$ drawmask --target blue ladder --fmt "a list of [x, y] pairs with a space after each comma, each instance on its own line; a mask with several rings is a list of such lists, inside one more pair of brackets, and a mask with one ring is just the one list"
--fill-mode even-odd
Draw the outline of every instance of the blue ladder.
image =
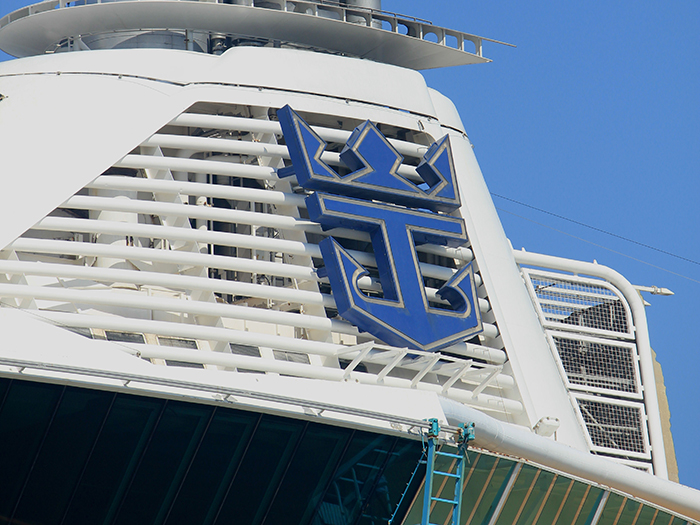
[[[460, 424], [460, 430], [457, 436], [458, 453], [441, 452], [436, 449], [439, 430], [438, 419], [428, 419], [431, 425], [427, 435], [427, 447], [426, 474], [424, 488], [424, 498], [421, 525], [435, 525], [430, 522], [431, 508], [433, 504], [452, 505], [452, 514], [451, 525], [460, 525], [462, 490], [464, 483], [466, 451], [468, 442], [474, 440], [474, 422], [467, 425]], [[432, 495], [434, 481], [436, 476], [443, 478], [450, 478], [455, 480], [454, 495], [453, 499], [440, 498]], [[435, 462], [437, 455], [453, 459], [453, 466], [447, 471], [435, 470]]]

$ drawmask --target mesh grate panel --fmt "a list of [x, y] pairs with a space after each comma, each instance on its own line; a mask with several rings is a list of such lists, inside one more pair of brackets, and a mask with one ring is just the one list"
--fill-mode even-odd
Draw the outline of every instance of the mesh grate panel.
[[571, 325], [628, 334], [630, 330], [625, 308], [616, 294], [608, 288], [591, 284], [530, 274], [535, 293], [546, 320]]
[[608, 344], [557, 337], [553, 337], [560, 359], [570, 383], [583, 386], [600, 388], [629, 393], [638, 393], [636, 378], [634, 349], [630, 347], [624, 347]]
[[595, 446], [637, 453], [646, 453], [641, 408], [603, 403], [582, 399], [578, 399], [578, 403], [592, 442]]

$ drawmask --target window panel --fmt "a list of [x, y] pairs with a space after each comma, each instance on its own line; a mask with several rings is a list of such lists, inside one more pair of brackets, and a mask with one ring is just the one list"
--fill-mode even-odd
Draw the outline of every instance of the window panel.
[[169, 401], [151, 437], [116, 516], [115, 524], [152, 523], [161, 523], [185, 473], [186, 468], [194, 454], [214, 409], [208, 406]]
[[[472, 519], [471, 523], [483, 523], [491, 516], [495, 506], [507, 483], [510, 475], [516, 463], [502, 458], [495, 467], [493, 474], [486, 489], [479, 505]], [[462, 511], [462, 519], [469, 512], [466, 507]]]
[[579, 512], [578, 516], [576, 520], [576, 525], [585, 525], [589, 524], [598, 507], [598, 505], [603, 495], [603, 490], [596, 487], [591, 487], [587, 497]]
[[113, 515], [130, 479], [160, 413], [165, 400], [119, 394], [114, 403], [94, 448], [75, 496], [68, 510], [64, 523], [102, 523], [108, 514]]
[[570, 525], [573, 523], [576, 513], [588, 494], [587, 494], [590, 489], [590, 486], [580, 482], [575, 481], [568, 496], [565, 504], [555, 523], [558, 525]]
[[260, 416], [256, 414], [218, 408], [204, 437], [166, 520], [166, 525], [185, 525], [211, 523], [224, 497], [251, 435]]
[[306, 424], [304, 421], [290, 420], [263, 415], [263, 419], [251, 439], [249, 447], [245, 454], [215, 523], [219, 525], [234, 523], [257, 524], [264, 514], [264, 510], [272, 498]]
[[615, 521], [620, 513], [625, 502], [625, 498], [615, 493], [611, 493], [608, 498], [598, 524], [601, 525], [612, 525]]
[[378, 482], [382, 467], [386, 462], [387, 456], [394, 447], [396, 438], [356, 431], [337, 468], [326, 492], [316, 511], [312, 521], [313, 525], [340, 524], [351, 524], [355, 523], [363, 509], [364, 504]]
[[537, 523], [542, 525], [553, 523], [556, 516], [560, 511], [563, 513], [562, 503], [566, 501], [564, 506], [568, 505], [570, 493], [569, 489], [572, 482], [570, 479], [560, 475], [556, 480], [538, 520]]
[[23, 523], [59, 524], [78, 481], [114, 396], [112, 393], [67, 387], [65, 391], [42, 446], [38, 454], [15, 514], [15, 521]]
[[264, 523], [305, 523], [315, 509], [324, 491], [346, 445], [352, 433], [349, 429], [319, 425], [310, 425], [286, 473], [278, 494], [271, 506]]
[[0, 476], [0, 516], [11, 516], [34, 459], [48, 428], [63, 389], [54, 385], [15, 380], [10, 383], [0, 415], [0, 472], [13, 474]]
[[544, 501], [550, 486], [554, 480], [555, 474], [542, 470], [523, 508], [517, 523], [520, 525], [528, 525], [532, 524], [537, 516]]
[[521, 509], [524, 509], [524, 503], [531, 493], [534, 488], [534, 484], [539, 476], [540, 470], [524, 463], [507, 499], [497, 520], [497, 525], [510, 525], [518, 520], [522, 513]]

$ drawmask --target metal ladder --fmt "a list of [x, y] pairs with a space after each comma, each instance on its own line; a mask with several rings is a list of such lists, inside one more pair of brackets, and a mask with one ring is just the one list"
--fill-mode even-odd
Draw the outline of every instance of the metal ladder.
[[[459, 451], [455, 454], [436, 450], [437, 441], [440, 430], [437, 419], [429, 419], [430, 426], [427, 437], [426, 477], [425, 475], [423, 510], [421, 521], [421, 525], [434, 525], [430, 520], [431, 506], [435, 505], [452, 505], [452, 514], [451, 525], [459, 525], [461, 512], [461, 493], [464, 482], [466, 452], [467, 444], [475, 438], [474, 423], [464, 424], [459, 425], [460, 430], [456, 438]], [[432, 495], [434, 481], [436, 477], [441, 478], [451, 478], [455, 480], [454, 499], [441, 498]], [[449, 472], [436, 470], [435, 465], [437, 455], [453, 459], [453, 465]]]

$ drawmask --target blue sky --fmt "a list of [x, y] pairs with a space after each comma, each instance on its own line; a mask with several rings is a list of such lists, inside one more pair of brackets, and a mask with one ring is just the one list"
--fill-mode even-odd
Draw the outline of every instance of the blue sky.
[[694, 332], [700, 319], [700, 41], [700, 2], [563, 2], [383, 0], [384, 9], [425, 18], [439, 25], [518, 45], [514, 48], [486, 43], [483, 52], [493, 63], [425, 72], [428, 84], [453, 99], [459, 111], [491, 192], [691, 260], [685, 261], [493, 196], [506, 232], [515, 248], [604, 264], [614, 268], [635, 284], [670, 288], [676, 295], [668, 297], [645, 294], [652, 346], [663, 368], [672, 417], [672, 429], [682, 483], [700, 489], [700, 345]]
[[[440, 25], [516, 44], [517, 49], [486, 43], [484, 53], [494, 63], [426, 72], [427, 83], [451, 98], [457, 105], [490, 189], [494, 193], [690, 260], [674, 257], [535, 210], [497, 196], [493, 198], [514, 248], [588, 261], [594, 260], [618, 270], [634, 284], [667, 287], [676, 292], [672, 297], [647, 296], [651, 340], [664, 372], [672, 416], [672, 428], [682, 482], [700, 490], [700, 345], [693, 332], [700, 323], [700, 205], [700, 2], [690, 0], [669, 2], [563, 2], [383, 0], [384, 9], [426, 18]], [[26, 4], [28, 0], [0, 0], [0, 16]]]

